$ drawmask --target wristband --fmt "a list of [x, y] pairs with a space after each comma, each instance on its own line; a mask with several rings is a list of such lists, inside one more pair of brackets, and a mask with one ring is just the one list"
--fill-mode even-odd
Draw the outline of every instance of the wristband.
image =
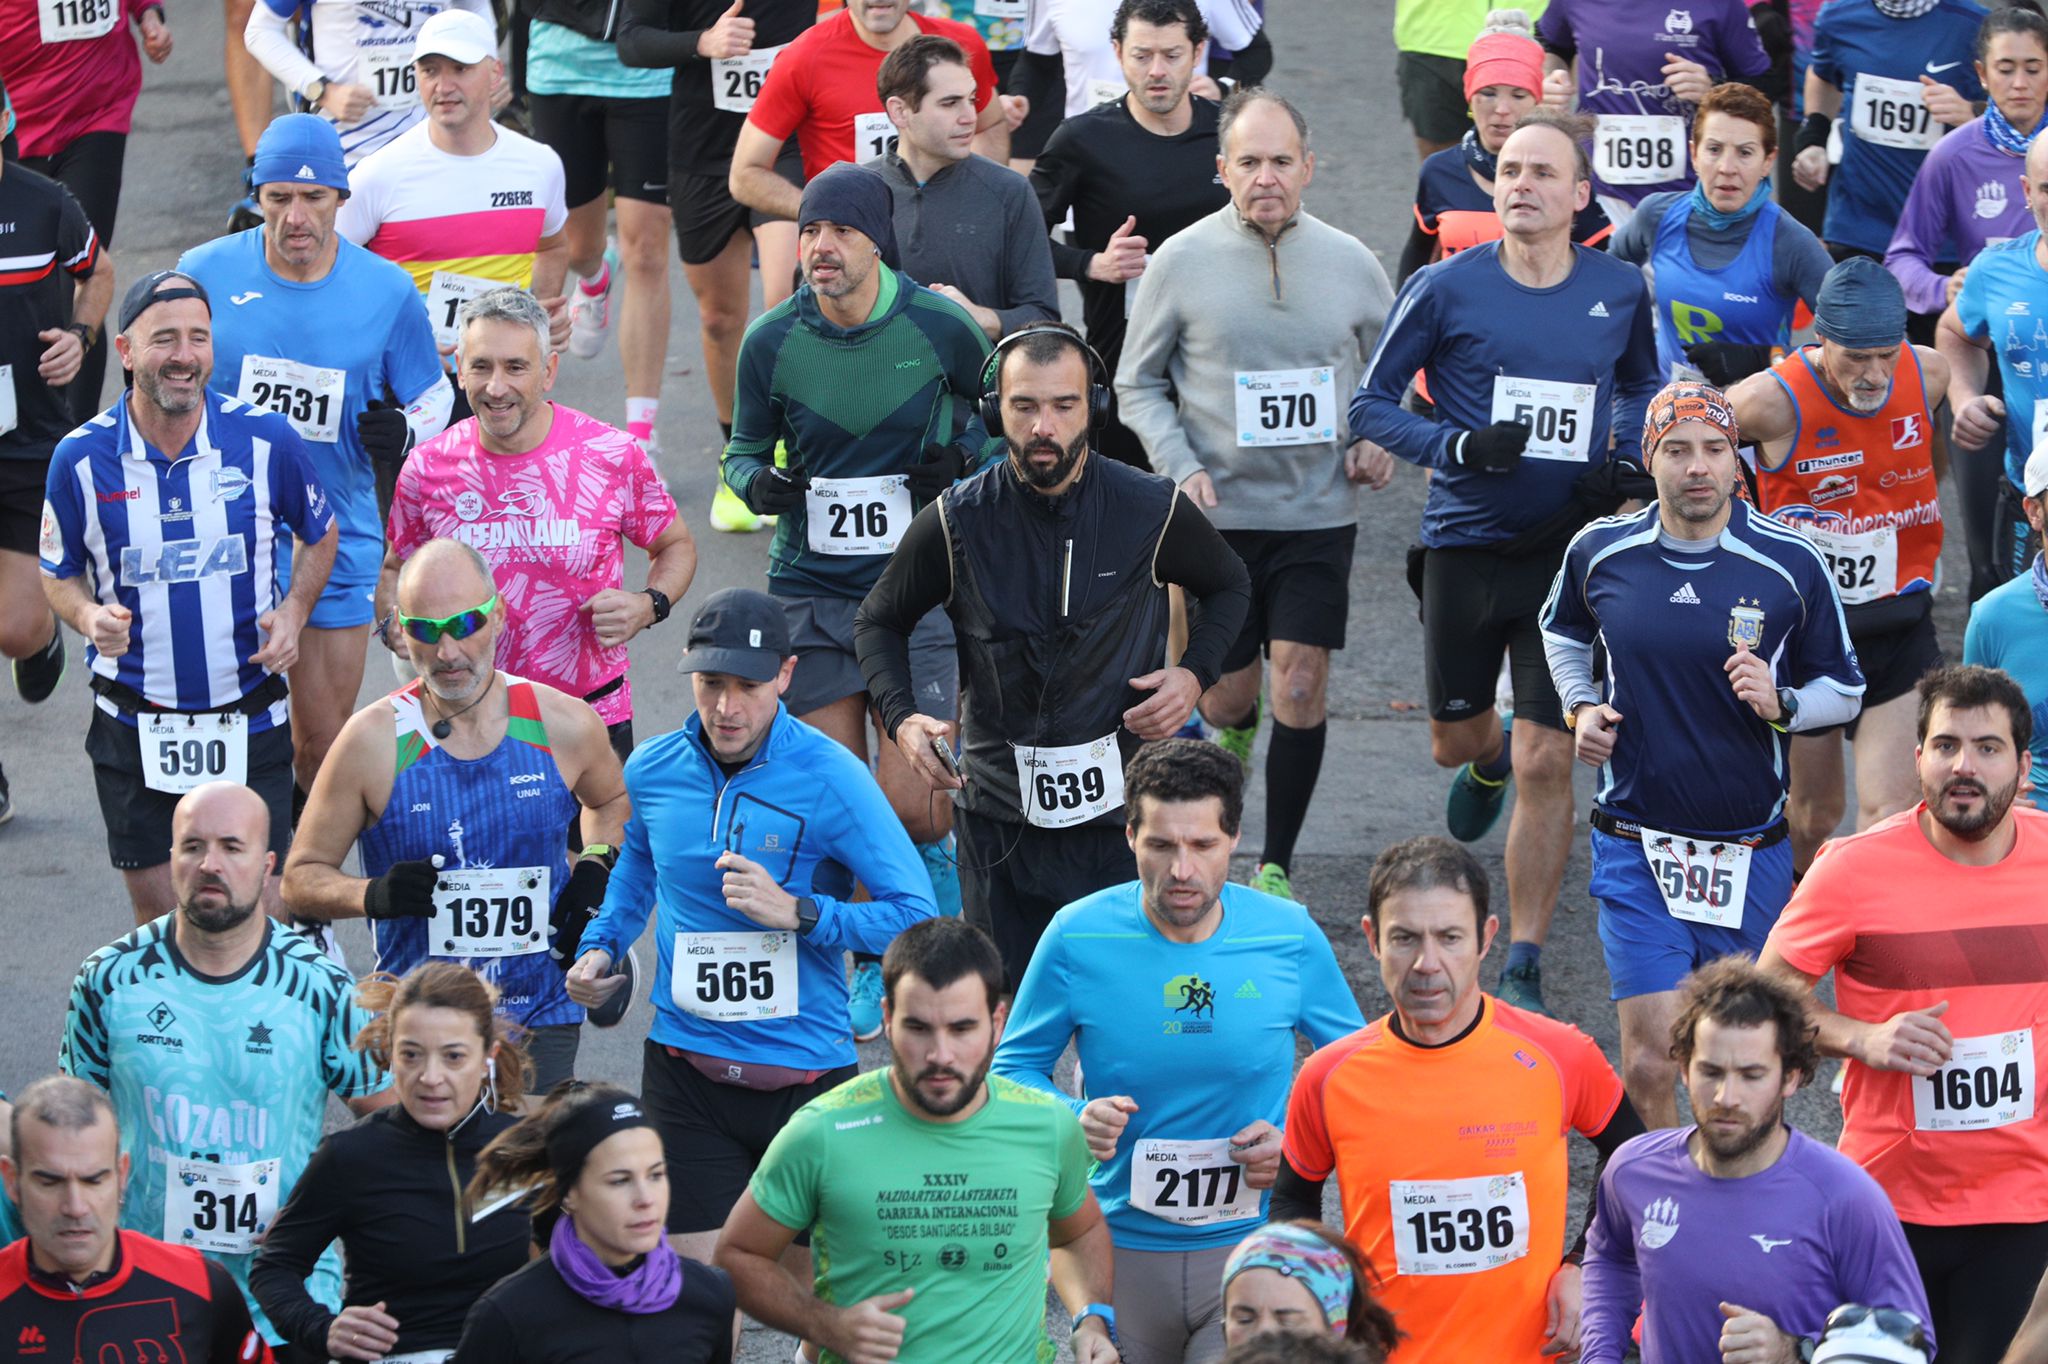
[[85, 350], [90, 351], [97, 342], [99, 335], [98, 329], [88, 324], [80, 322], [74, 322], [65, 329], [79, 336]]
[[1813, 146], [1826, 147], [1835, 120], [1831, 116], [1816, 112], [1809, 112], [1794, 139], [1793, 146], [1795, 154]]
[[580, 855], [582, 858], [599, 860], [608, 871], [615, 865], [619, 850], [611, 845], [594, 843], [583, 848]]
[[653, 624], [659, 625], [668, 618], [672, 609], [671, 599], [664, 593], [652, 587], [642, 589], [642, 594], [649, 597], [653, 607], [654, 618]]
[[1106, 1303], [1090, 1302], [1073, 1318], [1073, 1325], [1078, 1328], [1081, 1321], [1090, 1316], [1100, 1317], [1104, 1323], [1108, 1336], [1113, 1344], [1117, 1343], [1116, 1316], [1113, 1306]]

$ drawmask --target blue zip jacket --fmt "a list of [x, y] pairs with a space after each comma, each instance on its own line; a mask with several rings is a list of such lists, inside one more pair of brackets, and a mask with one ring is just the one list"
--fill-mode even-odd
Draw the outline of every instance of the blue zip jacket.
[[[848, 749], [779, 708], [766, 738], [750, 764], [729, 779], [702, 742], [700, 717], [638, 746], [624, 767], [632, 813], [601, 911], [580, 940], [579, 954], [600, 948], [616, 959], [639, 938], [654, 910], [657, 958], [651, 1039], [661, 1045], [754, 1064], [823, 1070], [855, 1063], [842, 953], [851, 949], [881, 954], [899, 931], [936, 912], [923, 863], [868, 769]], [[815, 900], [819, 919], [811, 933], [796, 936], [797, 1013], [758, 1021], [712, 1021], [686, 1011], [677, 1003], [672, 973], [680, 933], [771, 933], [725, 904], [717, 859], [730, 849], [766, 867], [790, 894]], [[699, 983], [687, 966], [681, 992], [689, 998]], [[872, 898], [858, 904], [850, 899], [856, 879]]]

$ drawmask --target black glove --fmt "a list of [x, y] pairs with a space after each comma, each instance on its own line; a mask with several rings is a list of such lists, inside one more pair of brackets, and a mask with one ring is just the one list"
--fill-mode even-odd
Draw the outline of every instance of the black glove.
[[578, 945], [588, 924], [594, 919], [603, 900], [608, 882], [609, 870], [599, 859], [585, 858], [572, 868], [567, 884], [557, 897], [550, 916], [550, 954], [558, 966], [565, 971], [575, 963]]
[[1509, 473], [1517, 468], [1530, 435], [1530, 427], [1525, 424], [1501, 421], [1482, 429], [1463, 433], [1454, 449], [1457, 462], [1465, 467], [1491, 473]]
[[969, 452], [957, 445], [927, 444], [924, 449], [921, 461], [902, 470], [908, 489], [917, 500], [927, 502], [936, 498], [961, 477], [968, 464]]
[[1810, 147], [1825, 147], [1829, 141], [1834, 121], [1833, 117], [1817, 112], [1809, 112], [1794, 139], [1793, 148], [1795, 156]]
[[1760, 43], [1774, 64], [1789, 63], [1794, 47], [1794, 35], [1788, 17], [1766, 0], [1761, 0], [1747, 8]]
[[369, 881], [364, 900], [365, 915], [372, 920], [403, 918], [428, 918], [433, 914], [433, 895], [439, 879], [439, 870], [428, 860], [409, 860], [394, 864], [382, 875]]
[[365, 411], [358, 414], [356, 424], [358, 438], [364, 449], [374, 462], [399, 466], [414, 443], [413, 433], [404, 411], [396, 406], [372, 400]]
[[805, 492], [809, 485], [808, 474], [770, 466], [762, 469], [749, 483], [745, 500], [750, 509], [758, 515], [779, 515], [793, 511], [803, 504]]
[[1683, 348], [1687, 359], [1714, 385], [1724, 389], [1741, 380], [1770, 367], [1773, 348], [1769, 345], [1755, 345], [1720, 341], [1699, 342]]

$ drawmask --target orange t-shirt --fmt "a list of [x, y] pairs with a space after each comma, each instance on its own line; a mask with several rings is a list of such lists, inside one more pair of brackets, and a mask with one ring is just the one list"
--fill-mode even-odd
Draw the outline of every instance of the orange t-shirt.
[[1567, 1216], [1569, 1130], [1591, 1135], [1605, 1128], [1623, 1099], [1623, 1085], [1594, 1041], [1573, 1027], [1484, 998], [1481, 1019], [1467, 1036], [1441, 1047], [1420, 1047], [1399, 1036], [1387, 1016], [1313, 1054], [1297, 1077], [1289, 1103], [1284, 1150], [1291, 1167], [1311, 1180], [1338, 1178], [1347, 1236], [1372, 1265], [1383, 1285], [1379, 1294], [1409, 1338], [1394, 1354], [1399, 1364], [1543, 1364], [1547, 1288], [1563, 1257]]
[[1872, 1023], [1948, 1000], [1942, 1022], [1957, 1040], [1957, 1054], [1931, 1081], [1848, 1061], [1843, 1097], [1844, 1125], [1839, 1147], [1885, 1187], [1902, 1222], [1943, 1226], [2048, 1221], [2048, 1126], [2036, 1106], [2036, 1078], [2048, 1077], [2042, 1042], [2048, 1035], [2048, 814], [2016, 805], [2016, 842], [2004, 860], [1988, 868], [1958, 865], [1933, 848], [1920, 825], [1924, 804], [1826, 844], [1772, 930], [1766, 944], [1794, 968], [1815, 978], [1835, 970], [1836, 1008], [1847, 1017]]

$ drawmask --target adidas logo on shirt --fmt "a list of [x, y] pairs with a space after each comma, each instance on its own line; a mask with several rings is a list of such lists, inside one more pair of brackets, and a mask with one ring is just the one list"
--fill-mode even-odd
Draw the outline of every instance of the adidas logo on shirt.
[[1679, 589], [1670, 595], [1668, 600], [1675, 604], [1689, 604], [1696, 605], [1701, 604], [1701, 601], [1689, 580]]
[[1588, 316], [1600, 318], [1609, 318], [1609, 313], [1605, 306], [1603, 301], [1596, 301], [1589, 310]]
[[303, 180], [311, 180], [315, 178], [312, 168], [306, 164], [302, 164], [295, 174], [295, 178]]

